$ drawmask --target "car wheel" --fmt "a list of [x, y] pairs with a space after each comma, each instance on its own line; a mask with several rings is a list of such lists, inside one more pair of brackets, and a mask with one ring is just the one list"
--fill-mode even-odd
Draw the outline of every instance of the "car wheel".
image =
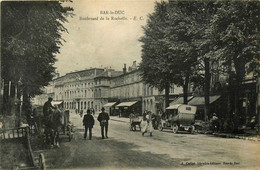
[[162, 123], [159, 123], [158, 128], [158, 130], [163, 131]]
[[177, 133], [178, 131], [178, 126], [175, 122], [172, 127], [173, 133]]
[[191, 126], [190, 129], [190, 133], [193, 134], [194, 134], [195, 130], [195, 126]]

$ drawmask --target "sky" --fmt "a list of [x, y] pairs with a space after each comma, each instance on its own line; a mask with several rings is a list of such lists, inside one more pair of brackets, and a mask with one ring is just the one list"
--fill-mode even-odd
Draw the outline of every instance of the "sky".
[[97, 67], [100, 68], [108, 67], [117, 70], [122, 70], [125, 63], [128, 66], [132, 65], [133, 60], [140, 64], [141, 58], [141, 43], [137, 40], [143, 35], [143, 31], [141, 27], [146, 25], [147, 15], [153, 12], [154, 8], [155, 0], [78, 0], [71, 3], [65, 3], [64, 6], [68, 5], [74, 8], [74, 12], [75, 16], [67, 18], [69, 22], [63, 25], [68, 29], [69, 34], [63, 32], [62, 37], [66, 42], [64, 42], [60, 49], [60, 54], [55, 55], [58, 60], [55, 65], [58, 72], [62, 75], [74, 71]]

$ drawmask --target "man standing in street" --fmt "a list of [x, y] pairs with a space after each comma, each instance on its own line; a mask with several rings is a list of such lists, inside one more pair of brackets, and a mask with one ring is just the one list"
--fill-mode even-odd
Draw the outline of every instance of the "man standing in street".
[[[106, 135], [106, 138], [108, 138], [107, 131], [108, 133], [108, 120], [110, 119], [108, 113], [104, 112], [105, 110], [103, 106], [101, 110], [103, 111], [99, 114], [99, 115], [97, 119], [100, 123], [101, 129], [102, 140], [103, 139], [105, 138]], [[105, 137], [104, 135], [104, 127], [105, 128]]]
[[83, 120], [83, 124], [85, 127], [84, 139], [86, 139], [87, 135], [87, 131], [89, 130], [89, 140], [91, 140], [92, 136], [92, 129], [94, 125], [94, 119], [92, 115], [91, 114], [90, 110], [88, 108], [87, 112], [86, 116], [85, 114]]

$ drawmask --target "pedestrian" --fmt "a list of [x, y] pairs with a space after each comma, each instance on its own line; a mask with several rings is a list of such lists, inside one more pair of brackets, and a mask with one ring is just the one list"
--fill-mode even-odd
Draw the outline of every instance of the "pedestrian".
[[142, 135], [143, 137], [146, 132], [150, 133], [150, 136], [152, 136], [153, 131], [152, 118], [152, 114], [150, 111], [146, 114], [145, 119], [143, 117], [143, 124], [144, 124], [142, 128]]
[[87, 135], [87, 131], [89, 130], [89, 140], [93, 139], [92, 138], [92, 129], [94, 125], [94, 121], [95, 123], [93, 116], [92, 117], [91, 112], [88, 108], [87, 112], [86, 116], [85, 114], [83, 120], [83, 124], [85, 127], [84, 139], [86, 139]]
[[[104, 107], [102, 107], [101, 111], [102, 111], [98, 116], [97, 120], [100, 122], [101, 130], [102, 139], [106, 138], [104, 137], [108, 138], [108, 134], [107, 136], [108, 130], [108, 122], [110, 118], [109, 117], [108, 113], [106, 113]], [[105, 136], [104, 133], [104, 127], [105, 129]]]
[[83, 110], [80, 110], [80, 117], [84, 116], [83, 115]]

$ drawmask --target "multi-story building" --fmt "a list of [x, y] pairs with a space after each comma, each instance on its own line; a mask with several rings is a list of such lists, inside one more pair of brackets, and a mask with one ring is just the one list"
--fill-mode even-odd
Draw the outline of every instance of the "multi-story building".
[[[112, 69], [98, 68], [94, 68], [68, 73], [63, 76], [55, 78], [45, 90], [45, 94], [35, 98], [35, 104], [43, 105], [47, 98], [51, 96], [56, 101], [63, 101], [66, 109], [81, 111], [81, 110], [85, 111], [89, 108], [97, 112], [99, 112], [104, 105], [106, 109], [110, 113], [110, 107], [113, 106], [116, 112], [129, 110], [134, 111], [140, 114], [146, 110], [156, 113], [164, 110], [164, 91], [160, 92], [159, 90], [144, 83], [141, 76], [141, 72], [138, 68], [135, 61], [134, 61], [132, 66], [128, 67], [128, 72], [125, 64], [123, 70], [124, 71], [116, 71]], [[170, 95], [175, 97], [182, 93], [182, 88], [174, 85], [170, 89]]]
[[95, 92], [95, 83], [94, 78], [98, 75], [104, 72], [104, 69], [98, 68], [94, 68], [85, 70], [82, 71], [72, 72], [65, 75], [54, 80], [54, 100], [63, 100], [64, 102], [64, 108], [73, 110], [72, 109], [77, 111], [81, 110], [85, 110], [88, 108], [95, 108], [96, 103], [95, 102], [95, 97], [97, 92]]
[[[136, 112], [140, 113], [145, 111], [146, 110], [150, 111], [153, 113], [159, 113], [159, 112], [164, 110], [164, 91], [160, 92], [157, 88], [152, 87], [147, 84], [144, 83], [141, 76], [141, 71], [137, 68], [136, 63], [134, 60], [132, 67], [131, 65], [128, 69], [128, 73], [126, 70], [126, 64], [123, 69], [123, 74], [112, 78], [111, 80], [110, 89], [110, 98], [117, 99], [119, 99], [121, 103], [117, 105], [121, 111], [125, 109], [128, 109], [132, 104], [133, 106], [132, 110], [130, 108], [131, 112], [133, 110]], [[170, 89], [170, 94], [172, 97], [175, 93], [175, 95], [179, 95], [182, 91], [181, 88], [176, 86], [177, 85], [173, 85]], [[134, 106], [135, 104], [136, 106], [135, 108]]]

